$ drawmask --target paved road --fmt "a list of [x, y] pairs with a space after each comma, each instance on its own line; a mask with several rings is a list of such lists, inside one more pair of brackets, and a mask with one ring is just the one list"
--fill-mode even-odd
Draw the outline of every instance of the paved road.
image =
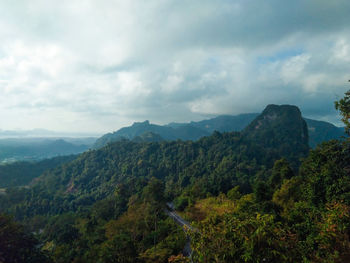
[[196, 231], [195, 230], [190, 224], [190, 223], [185, 220], [174, 211], [171, 211], [167, 209], [165, 211], [168, 216], [170, 217], [179, 225], [184, 229], [186, 228], [192, 231]]
[[[192, 227], [189, 222], [188, 222], [185, 220], [179, 215], [174, 211], [168, 210], [170, 209], [165, 209], [165, 213], [174, 220], [177, 224], [181, 226], [185, 232], [189, 230], [194, 231], [198, 231], [197, 229]], [[191, 243], [190, 237], [187, 237], [187, 241], [185, 246], [183, 250], [183, 255], [187, 257], [191, 258], [192, 254]], [[168, 203], [167, 206], [173, 209], [173, 207], [172, 203]]]

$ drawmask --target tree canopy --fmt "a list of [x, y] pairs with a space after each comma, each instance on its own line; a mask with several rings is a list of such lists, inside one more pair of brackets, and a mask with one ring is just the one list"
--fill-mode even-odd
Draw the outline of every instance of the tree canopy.
[[340, 111], [340, 113], [342, 116], [342, 120], [345, 125], [345, 128], [348, 135], [350, 135], [350, 90], [346, 92], [344, 97], [338, 101], [335, 102], [335, 108]]

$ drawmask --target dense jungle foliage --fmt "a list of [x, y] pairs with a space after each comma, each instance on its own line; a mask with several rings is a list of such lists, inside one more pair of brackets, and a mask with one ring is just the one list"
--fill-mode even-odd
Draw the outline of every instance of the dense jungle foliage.
[[[74, 160], [45, 173], [30, 188], [10, 188], [0, 196], [0, 210], [20, 221], [23, 228], [4, 215], [0, 227], [0, 240], [7, 240], [7, 224], [20, 229], [13, 240], [28, 236], [28, 252], [54, 262], [190, 262], [181, 253], [187, 241], [186, 235], [191, 236], [192, 262], [350, 262], [350, 143], [349, 139], [324, 143], [309, 152], [307, 127], [297, 107], [269, 105], [243, 132], [223, 133], [216, 132], [195, 142], [187, 141], [140, 143], [125, 141], [110, 144], [102, 149], [86, 152]], [[188, 230], [186, 234], [163, 212], [167, 201], [173, 201], [177, 210], [195, 226], [195, 231]], [[3, 262], [31, 262], [22, 260], [25, 254], [19, 253], [14, 261], [11, 252], [1, 251], [0, 258]], [[350, 103], [346, 97], [335, 105], [341, 110]]]

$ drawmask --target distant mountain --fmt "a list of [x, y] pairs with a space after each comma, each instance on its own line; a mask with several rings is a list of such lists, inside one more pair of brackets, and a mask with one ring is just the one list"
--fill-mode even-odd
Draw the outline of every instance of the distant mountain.
[[90, 147], [96, 142], [97, 138], [98, 137], [61, 137], [56, 139], [61, 139], [69, 143], [76, 145], [85, 145]]
[[76, 145], [68, 142], [62, 139], [58, 139], [48, 143], [39, 148], [42, 152], [47, 152], [48, 154], [57, 155], [68, 155], [70, 154], [83, 152], [87, 150], [87, 146], [85, 145]]
[[242, 132], [243, 137], [247, 140], [255, 143], [267, 151], [274, 151], [278, 148], [278, 155], [289, 156], [291, 161], [295, 163], [299, 163], [299, 157], [306, 156], [309, 149], [308, 142], [308, 132], [307, 125], [304, 119], [302, 118], [301, 113], [298, 107], [290, 105], [268, 105], [261, 114], [254, 119]]
[[[233, 116], [229, 115], [223, 115], [211, 119], [195, 122], [193, 121], [189, 123], [170, 123], [164, 126], [152, 124], [148, 121], [136, 123], [129, 127], [122, 128], [116, 132], [107, 134], [98, 139], [93, 148], [100, 148], [109, 143], [120, 140], [125, 139], [133, 140], [136, 137], [141, 135], [146, 132], [150, 132], [157, 134], [165, 140], [175, 140], [179, 139], [184, 140], [196, 140], [202, 137], [210, 135], [215, 131], [224, 132], [241, 131], [247, 127], [259, 114], [257, 113], [251, 113], [247, 114], [242, 114]], [[319, 143], [333, 139], [337, 139], [344, 135], [344, 129], [337, 127], [330, 123], [322, 121], [318, 121], [305, 118], [309, 131], [309, 145], [313, 148]]]
[[62, 132], [52, 131], [44, 129], [22, 130], [4, 130], [0, 129], [0, 138], [36, 138], [51, 137], [49, 138], [66, 137], [77, 138], [84, 137], [82, 138], [91, 137], [95, 137], [100, 136], [96, 133], [78, 132]]
[[171, 123], [166, 126], [173, 127], [179, 127], [190, 126], [195, 127], [208, 132], [210, 134], [215, 131], [223, 132], [240, 131], [244, 129], [247, 125], [259, 115], [258, 113], [250, 113], [246, 114], [242, 114], [233, 116], [231, 115], [223, 115], [210, 119], [196, 122], [184, 123]]
[[[222, 132], [241, 131], [251, 123], [259, 114], [257, 113], [250, 113], [248, 114], [242, 114], [233, 116], [229, 115], [224, 115], [220, 116], [210, 119], [197, 122], [190, 122], [191, 126], [199, 128], [206, 131], [210, 133], [216, 131]], [[333, 139], [338, 139], [345, 135], [344, 128], [342, 127], [338, 127], [328, 122], [315, 120], [304, 118], [306, 122], [308, 127], [309, 139], [309, 144], [312, 149], [319, 143]], [[167, 125], [172, 127], [185, 126], [190, 124], [188, 123], [171, 123]]]
[[184, 140], [196, 140], [202, 137], [211, 134], [203, 130], [189, 125], [180, 125], [177, 127], [173, 127], [151, 124], [148, 120], [144, 122], [136, 122], [131, 126], [122, 128], [115, 132], [107, 134], [98, 139], [94, 145], [94, 148], [98, 148], [102, 147], [110, 142], [119, 141], [123, 139], [133, 140], [135, 137], [140, 136], [147, 132], [150, 132], [158, 135], [165, 140], [175, 140], [179, 139]]
[[57, 156], [76, 154], [81, 153], [89, 149], [89, 145], [80, 144], [80, 145], [71, 143], [66, 141], [62, 139], [49, 139], [47, 138], [41, 139], [35, 138], [37, 139], [0, 139], [0, 162], [10, 162], [24, 160], [39, 160], [47, 158], [51, 158]]
[[344, 128], [337, 127], [334, 125], [330, 123], [324, 121], [320, 121], [304, 118], [307, 123], [308, 127], [309, 137], [309, 143], [310, 147], [315, 148], [317, 144], [322, 143], [320, 142], [328, 141], [332, 139], [338, 139], [345, 135], [345, 131]]

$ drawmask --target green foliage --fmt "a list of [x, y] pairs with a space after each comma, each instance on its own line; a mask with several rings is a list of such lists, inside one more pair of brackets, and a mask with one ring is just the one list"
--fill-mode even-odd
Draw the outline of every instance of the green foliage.
[[[285, 155], [276, 148], [272, 150], [262, 148], [252, 141], [248, 141], [238, 133], [228, 133], [222, 134], [217, 132], [196, 142], [187, 142], [135, 143], [128, 141], [124, 141], [109, 145], [100, 150], [86, 152], [70, 163], [64, 164], [50, 171], [44, 173], [30, 189], [14, 189], [8, 190], [6, 196], [0, 196], [0, 208], [4, 211], [14, 214], [16, 218], [21, 219], [38, 215], [54, 215], [74, 211], [85, 212], [97, 201], [109, 198], [114, 195], [118, 187], [124, 188], [118, 199], [100, 205], [104, 206], [111, 206], [115, 217], [126, 211], [126, 206], [130, 197], [136, 193], [142, 195], [143, 189], [153, 177], [163, 182], [164, 192], [164, 198], [171, 200], [180, 195], [188, 197], [188, 204], [199, 198], [204, 198], [209, 194], [216, 195], [221, 192], [225, 193], [235, 186], [239, 186], [242, 193], [250, 193], [255, 177], [267, 172], [274, 162], [275, 158], [299, 155], [290, 151]], [[105, 216], [110, 219], [112, 214]]]
[[241, 198], [241, 193], [239, 191], [239, 186], [235, 186], [235, 187], [228, 191], [227, 196], [230, 200], [235, 201], [233, 200], [237, 200]]
[[274, 164], [274, 165], [272, 169], [272, 174], [270, 178], [269, 179], [269, 183], [272, 189], [276, 189], [279, 188], [284, 180], [292, 178], [294, 175], [293, 170], [291, 169], [287, 160], [283, 158], [284, 159], [277, 160]]
[[70, 244], [79, 237], [79, 232], [77, 228], [75, 227], [76, 217], [74, 214], [70, 213], [69, 214], [65, 214], [53, 217], [51, 219], [46, 226], [44, 230], [44, 233], [43, 238], [46, 240], [54, 241], [54, 242], [59, 244], [60, 243]]
[[76, 156], [70, 156], [57, 157], [36, 162], [17, 162], [9, 164], [0, 165], [0, 188], [6, 188], [10, 187], [23, 186], [29, 184], [34, 178], [38, 177], [45, 171], [56, 167], [64, 163], [70, 162], [76, 158]]
[[193, 242], [193, 248], [194, 252], [193, 257], [195, 262], [297, 262], [300, 257], [292, 250], [295, 240], [289, 234], [280, 224], [275, 222], [272, 215], [250, 214], [252, 215], [236, 214], [227, 214], [222, 216], [214, 216], [199, 224], [199, 231], [192, 234]]
[[321, 221], [318, 227], [318, 233], [315, 238], [319, 248], [315, 256], [316, 260], [320, 261], [333, 262], [347, 262], [350, 258], [350, 242], [349, 238], [350, 218], [350, 207], [346, 205], [341, 203], [334, 202], [327, 205], [326, 210], [322, 214]]
[[345, 125], [346, 125], [345, 129], [348, 135], [350, 135], [350, 90], [346, 92], [344, 98], [340, 99], [340, 100], [335, 102], [335, 108], [340, 111], [340, 113], [342, 116], [342, 120]]
[[255, 186], [254, 189], [254, 193], [255, 195], [257, 200], [261, 202], [262, 201], [270, 201], [272, 197], [273, 192], [270, 186], [266, 183], [262, 181], [258, 181]]
[[174, 201], [174, 205], [176, 210], [181, 211], [183, 211], [189, 204], [189, 197], [183, 196], [181, 196], [177, 198]]
[[154, 177], [152, 177], [148, 183], [143, 189], [142, 198], [144, 201], [149, 202], [155, 205], [162, 204], [165, 202], [164, 193], [164, 186], [163, 182], [158, 179]]
[[314, 150], [312, 150], [301, 166], [300, 171], [300, 175], [305, 179], [305, 187], [303, 193], [305, 199], [311, 202], [315, 205], [322, 206], [326, 203], [329, 203], [336, 200], [341, 201], [343, 200], [345, 203], [350, 204], [350, 179], [349, 175], [350, 167], [350, 141], [345, 141], [343, 142], [334, 140], [323, 144], [319, 146]]
[[272, 201], [276, 204], [283, 208], [286, 211], [293, 208], [295, 202], [299, 201], [302, 195], [302, 188], [301, 190], [302, 183], [302, 179], [299, 177], [294, 177], [292, 178], [284, 181], [280, 188], [275, 191], [273, 195]]
[[0, 214], [0, 262], [11, 262], [15, 263], [34, 262], [32, 263], [41, 262], [45, 263], [49, 261], [45, 255], [38, 249], [38, 241], [20, 225], [12, 220], [13, 219], [6, 215]]
[[[234, 212], [221, 215], [217, 213], [211, 214], [200, 221], [198, 225], [199, 232], [193, 233], [193, 241], [194, 255], [196, 262], [348, 262], [350, 258], [349, 248], [350, 240], [349, 206], [350, 202], [350, 183], [349, 179], [350, 163], [350, 141], [333, 141], [317, 146], [304, 161], [301, 167], [299, 176], [293, 176], [287, 162], [280, 160], [276, 162], [269, 180], [270, 184], [275, 186], [274, 192], [268, 184], [258, 180], [254, 188], [254, 194], [255, 198], [251, 199], [251, 195], [244, 196], [239, 199], [232, 198], [236, 208]], [[271, 195], [273, 205], [269, 207]]]
[[124, 263], [129, 263], [135, 262], [135, 259], [136, 249], [132, 240], [130, 236], [124, 233], [119, 234], [121, 235], [117, 235], [112, 238], [101, 245], [99, 253], [101, 258], [103, 262]]

